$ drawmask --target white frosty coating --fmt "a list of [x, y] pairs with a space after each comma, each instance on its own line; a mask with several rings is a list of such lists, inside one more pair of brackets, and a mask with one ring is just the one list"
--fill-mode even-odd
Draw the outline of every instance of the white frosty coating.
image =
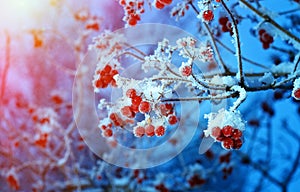
[[284, 62], [276, 66], [275, 64], [271, 69], [271, 72], [274, 73], [289, 73], [293, 72], [294, 68], [294, 64], [290, 62]]
[[213, 128], [215, 127], [219, 127], [222, 129], [224, 126], [229, 125], [233, 127], [242, 131], [246, 130], [245, 129], [245, 123], [242, 119], [240, 112], [238, 110], [232, 111], [228, 111], [223, 108], [216, 113], [211, 113], [207, 114], [206, 113], [204, 117], [208, 119], [208, 126], [206, 130], [204, 130], [204, 133], [206, 137], [210, 136]]
[[240, 92], [239, 93], [239, 98], [235, 101], [233, 105], [230, 109], [230, 111], [232, 111], [236, 110], [237, 107], [246, 99], [247, 95], [246, 90], [243, 88], [237, 85], [236, 84], [235, 86], [231, 87], [231, 90]]
[[297, 78], [294, 82], [294, 84], [292, 85], [294, 85], [292, 93], [292, 95], [296, 100], [300, 100], [300, 98], [296, 97], [294, 94], [300, 87], [300, 78]]
[[274, 83], [274, 78], [272, 73], [270, 72], [266, 73], [264, 73], [264, 76], [259, 79], [259, 83], [260, 82], [263, 84], [269, 85]]

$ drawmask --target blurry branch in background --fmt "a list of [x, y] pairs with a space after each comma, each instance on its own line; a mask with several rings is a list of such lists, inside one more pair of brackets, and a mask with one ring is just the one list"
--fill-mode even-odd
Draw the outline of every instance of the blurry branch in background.
[[1, 82], [0, 103], [2, 106], [2, 101], [4, 96], [6, 84], [6, 80], [10, 65], [10, 37], [7, 31], [5, 31], [6, 40], [5, 45], [5, 59], [4, 68], [2, 73], [0, 77], [1, 79], [0, 84]]

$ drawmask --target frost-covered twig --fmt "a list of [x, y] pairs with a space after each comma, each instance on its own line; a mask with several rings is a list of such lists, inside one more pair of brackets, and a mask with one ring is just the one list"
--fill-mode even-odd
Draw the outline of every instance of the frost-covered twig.
[[238, 66], [240, 82], [241, 86], [244, 87], [244, 77], [243, 70], [241, 49], [241, 44], [240, 40], [239, 33], [237, 26], [237, 23], [233, 15], [227, 6], [224, 2], [225, 1], [221, 0], [221, 2], [224, 8], [229, 15], [232, 21], [233, 25], [233, 31], [235, 36], [235, 40], [236, 46], [235, 44], [236, 50], [236, 54]]

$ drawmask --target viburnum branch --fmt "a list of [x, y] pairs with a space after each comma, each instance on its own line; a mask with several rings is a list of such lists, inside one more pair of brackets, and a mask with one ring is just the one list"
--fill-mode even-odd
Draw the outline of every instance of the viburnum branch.
[[215, 86], [211, 85], [213, 86], [207, 84], [207, 83], [200, 81], [194, 74], [193, 72], [192, 74], [191, 74], [193, 78], [197, 83], [205, 88], [215, 90], [226, 90], [226, 87], [224, 86]]
[[203, 22], [204, 25], [207, 32], [210, 37], [213, 48], [215, 51], [217, 58], [218, 62], [219, 61], [223, 68], [225, 72], [229, 72], [230, 71], [228, 67], [225, 64], [220, 54], [220, 53], [216, 44], [216, 41], [207, 23], [205, 22]]
[[234, 103], [232, 107], [231, 106], [230, 111], [234, 111], [240, 106], [243, 101], [245, 101], [247, 94], [246, 95], [246, 90], [243, 88], [239, 86], [234, 86], [230, 88], [232, 89], [231, 90], [239, 93], [239, 97], [238, 98]]
[[128, 43], [122, 43], [129, 48], [130, 48], [136, 51], [141, 54], [141, 55], [145, 57], [147, 55], [145, 53], [133, 46], [132, 46]]
[[220, 100], [224, 99], [233, 98], [238, 96], [238, 92], [230, 92], [230, 93], [218, 95], [216, 96], [211, 96], [195, 97], [179, 98], [175, 98], [161, 99], [161, 102], [168, 102], [185, 101], [196, 101], [213, 100]]
[[240, 0], [241, 4], [242, 3], [255, 13], [259, 16], [261, 17], [269, 23], [273, 25], [275, 27], [280, 31], [284, 33], [293, 40], [297, 42], [299, 45], [300, 43], [300, 38], [297, 37], [287, 30], [285, 29], [271, 18], [269, 18], [271, 17], [254, 8], [251, 4], [244, 0]]
[[235, 35], [236, 50], [236, 54], [238, 66], [240, 82], [241, 86], [244, 87], [244, 78], [243, 69], [241, 53], [241, 44], [239, 34], [239, 32], [237, 27], [237, 23], [233, 15], [227, 6], [224, 2], [225, 1], [221, 0], [221, 2], [224, 8], [229, 15], [232, 21], [233, 27], [233, 31]]
[[172, 81], [180, 81], [190, 83], [192, 83], [192, 81], [186, 79], [180, 78], [165, 77], [156, 77], [150, 80], [155, 81], [159, 81], [163, 80]]

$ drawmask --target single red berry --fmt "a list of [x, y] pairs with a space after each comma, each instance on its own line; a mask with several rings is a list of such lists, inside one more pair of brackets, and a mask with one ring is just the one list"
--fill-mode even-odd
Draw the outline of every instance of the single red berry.
[[293, 94], [294, 98], [298, 100], [300, 100], [300, 88], [299, 88], [297, 89], [293, 92]]
[[235, 140], [232, 148], [235, 149], [240, 149], [243, 143], [241, 139], [237, 139], [239, 140]]
[[103, 136], [106, 137], [111, 137], [113, 135], [113, 131], [110, 129], [106, 129], [105, 131], [104, 129]]
[[163, 126], [158, 126], [155, 130], [155, 135], [159, 137], [164, 135], [165, 133], [165, 127]]
[[178, 121], [176, 116], [175, 115], [171, 115], [168, 119], [169, 124], [172, 125], [176, 124], [177, 122]]
[[214, 14], [212, 10], [205, 10], [202, 15], [202, 16], [205, 21], [209, 21], [213, 20], [214, 16]]
[[145, 128], [141, 126], [137, 126], [139, 127], [135, 127], [133, 130], [133, 132], [136, 137], [140, 137], [144, 136], [145, 132]]
[[171, 4], [172, 2], [172, 0], [159, 0], [162, 4], [167, 5]]
[[132, 103], [132, 106], [139, 106], [142, 100], [143, 99], [139, 96], [136, 96], [131, 99]]
[[233, 127], [229, 125], [227, 125], [222, 128], [222, 132], [225, 137], [229, 137], [232, 136], [233, 131]]
[[128, 20], [128, 24], [131, 26], [135, 26], [137, 24], [137, 20], [135, 18], [131, 18]]
[[264, 29], [260, 29], [259, 31], [259, 35], [261, 36], [267, 31]]
[[216, 138], [219, 138], [217, 137], [221, 136], [221, 131], [220, 127], [213, 127], [211, 133], [212, 136]]
[[129, 98], [131, 98], [135, 97], [137, 93], [135, 89], [128, 89], [126, 92], [126, 96]]
[[109, 74], [112, 68], [110, 65], [106, 65], [103, 69], [102, 71], [107, 74]]
[[154, 126], [150, 124], [151, 125], [146, 125], [145, 128], [145, 134], [149, 137], [151, 137], [155, 135], [154, 131], [155, 127]]
[[241, 138], [242, 136], [242, 131], [238, 129], [234, 129], [232, 135], [232, 139], [237, 140]]
[[192, 72], [192, 70], [191, 66], [185, 66], [181, 68], [181, 74], [184, 76], [190, 76]]
[[165, 5], [158, 0], [156, 0], [155, 5], [156, 8], [159, 9], [163, 9]]
[[129, 118], [131, 118], [135, 117], [135, 113], [133, 112], [131, 107], [129, 106], [123, 106], [125, 107], [121, 108], [121, 113], [125, 116]]
[[228, 18], [226, 17], [220, 17], [219, 19], [219, 23], [222, 25], [226, 25], [228, 21]]
[[142, 101], [139, 106], [139, 111], [142, 113], [147, 113], [151, 111], [151, 107], [150, 103], [146, 101]]
[[224, 138], [222, 142], [222, 144], [223, 148], [227, 149], [231, 149], [232, 148], [234, 143], [232, 139], [228, 138]]

